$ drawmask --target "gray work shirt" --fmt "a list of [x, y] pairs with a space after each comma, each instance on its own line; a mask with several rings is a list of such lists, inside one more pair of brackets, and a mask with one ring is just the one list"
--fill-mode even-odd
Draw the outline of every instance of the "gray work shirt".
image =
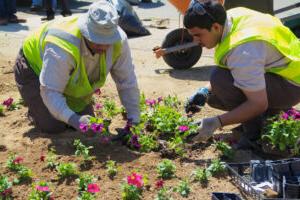
[[[243, 90], [250, 91], [258, 91], [266, 88], [265, 78], [264, 76], [265, 72], [265, 68], [270, 68], [275, 67], [286, 66], [290, 61], [283, 55], [274, 47], [266, 42], [262, 41], [252, 41], [240, 45], [234, 48], [222, 59], [221, 63], [228, 66], [234, 79], [234, 85], [239, 88]], [[231, 16], [228, 16], [226, 20], [222, 37], [222, 41], [225, 38], [231, 29], [232, 25], [232, 21]]]
[[[57, 119], [66, 123], [67, 123], [69, 119], [74, 113], [67, 105], [66, 100], [63, 93], [70, 77], [71, 72], [75, 67], [75, 61], [71, 55], [59, 47], [51, 43], [48, 43], [45, 48], [43, 59], [43, 65], [40, 76], [41, 90], [41, 96], [50, 113]], [[113, 49], [112, 46], [106, 51], [107, 69], [107, 74], [110, 72], [113, 79], [116, 84], [120, 99], [128, 114], [127, 117], [133, 119], [133, 122], [138, 122], [140, 117], [139, 104], [139, 91], [133, 64], [126, 34], [123, 31], [122, 36], [122, 46], [121, 55], [115, 64], [112, 64], [112, 53]], [[85, 43], [84, 39], [81, 39], [80, 52], [84, 59], [88, 78], [91, 83], [96, 82], [100, 77], [99, 69], [100, 71], [99, 62], [99, 54], [92, 54], [88, 49]]]

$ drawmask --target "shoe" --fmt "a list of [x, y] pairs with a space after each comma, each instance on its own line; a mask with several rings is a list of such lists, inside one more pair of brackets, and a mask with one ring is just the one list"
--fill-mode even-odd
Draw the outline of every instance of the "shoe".
[[28, 20], [24, 19], [21, 19], [17, 17], [17, 16], [13, 14], [13, 15], [10, 16], [8, 20], [9, 23], [24, 23]]
[[6, 18], [0, 18], [0, 25], [7, 25], [8, 21]]
[[49, 21], [54, 19], [56, 17], [53, 15], [49, 15], [46, 17], [40, 19], [43, 21]]
[[72, 14], [73, 13], [69, 10], [65, 10], [61, 12], [61, 15], [65, 17], [71, 16]]
[[43, 10], [42, 9], [42, 7], [38, 5], [33, 5], [30, 7], [30, 11], [35, 12]]

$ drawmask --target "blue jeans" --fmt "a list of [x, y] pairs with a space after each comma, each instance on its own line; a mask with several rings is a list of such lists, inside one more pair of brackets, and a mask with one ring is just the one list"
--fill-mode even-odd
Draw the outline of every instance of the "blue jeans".
[[16, 12], [16, 0], [0, 0], [0, 18], [8, 18], [6, 19], [13, 17]]
[[32, 6], [38, 6], [42, 7], [43, 5], [43, 0], [32, 0]]

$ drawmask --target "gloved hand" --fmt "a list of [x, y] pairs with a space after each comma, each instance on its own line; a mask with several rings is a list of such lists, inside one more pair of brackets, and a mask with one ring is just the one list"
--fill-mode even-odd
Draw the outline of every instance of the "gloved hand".
[[124, 128], [116, 128], [116, 130], [118, 134], [112, 138], [112, 142], [113, 141], [123, 140], [125, 136], [126, 136], [131, 133], [130, 128], [135, 125], [139, 124], [138, 123], [134, 123], [132, 119], [128, 119]]
[[91, 116], [89, 115], [79, 115], [75, 113], [76, 114], [74, 114], [69, 118], [68, 123], [70, 125], [76, 129], [76, 130], [81, 131], [80, 126], [80, 124], [84, 123], [85, 124], [89, 124], [89, 123]]
[[222, 127], [222, 124], [219, 117], [217, 116], [218, 117], [206, 118], [202, 119], [195, 124], [199, 125], [198, 134], [191, 139], [195, 142], [202, 142], [208, 140], [213, 134], [215, 130]]
[[191, 112], [194, 113], [200, 111], [199, 105], [200, 106], [204, 106], [208, 96], [209, 92], [208, 88], [204, 87], [201, 88], [189, 98], [185, 105], [185, 112], [187, 113]]

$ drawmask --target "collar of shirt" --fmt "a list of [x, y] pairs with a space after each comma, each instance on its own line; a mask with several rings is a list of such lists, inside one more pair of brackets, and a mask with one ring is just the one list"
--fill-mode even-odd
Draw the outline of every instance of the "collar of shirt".
[[224, 27], [222, 35], [221, 42], [223, 41], [228, 34], [232, 27], [232, 20], [231, 16], [227, 16], [224, 26]]

